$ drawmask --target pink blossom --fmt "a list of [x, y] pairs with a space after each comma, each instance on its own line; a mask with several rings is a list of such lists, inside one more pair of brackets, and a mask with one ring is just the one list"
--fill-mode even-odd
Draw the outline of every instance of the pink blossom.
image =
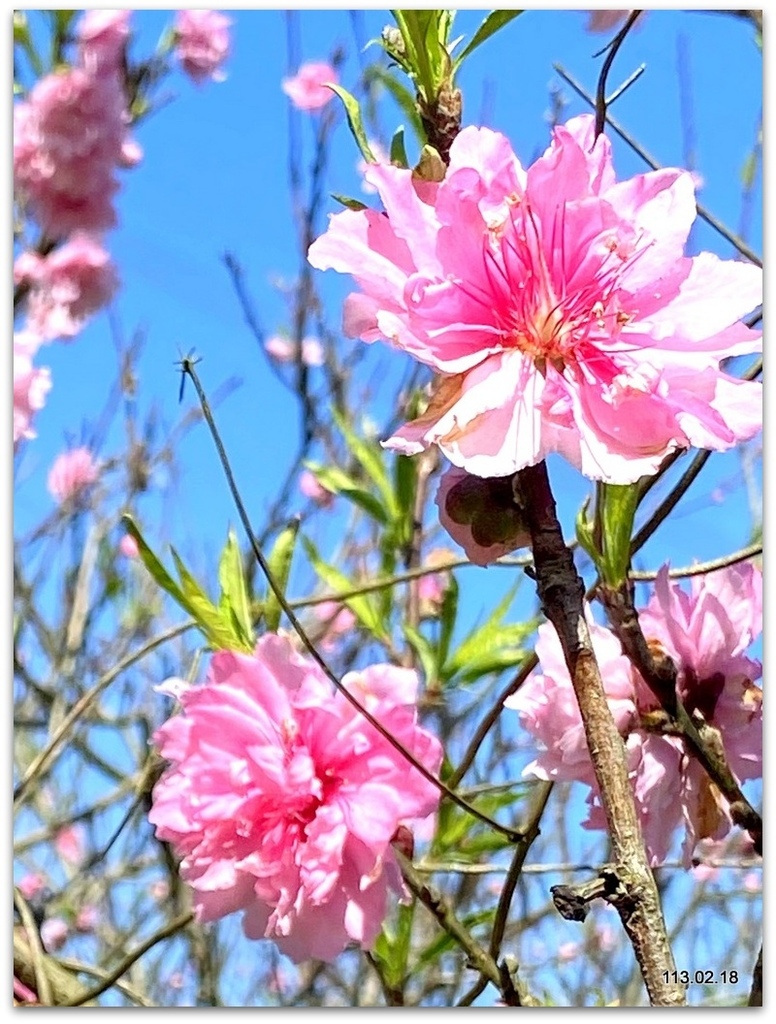
[[[263, 635], [253, 656], [220, 651], [213, 656], [207, 681], [181, 694], [183, 709], [156, 732], [155, 742], [171, 764], [154, 790], [150, 817], [159, 838], [171, 842], [182, 857], [181, 875], [192, 886], [198, 919], [208, 922], [238, 910], [243, 911], [243, 929], [249, 938], [271, 938], [295, 963], [310, 958], [330, 961], [352, 941], [368, 949], [377, 937], [391, 899], [401, 898], [404, 890], [390, 843], [400, 823], [434, 811], [439, 793], [330, 685], [314, 662], [294, 652], [286, 636]], [[415, 703], [417, 680], [413, 671], [377, 664], [345, 676], [343, 684], [367, 702], [374, 716], [433, 773], [439, 769], [442, 753], [440, 743], [418, 725]]]
[[[290, 363], [297, 360], [297, 346], [293, 340], [285, 336], [276, 335], [269, 338], [264, 345], [265, 350], [272, 358], [281, 363]], [[309, 367], [315, 367], [323, 365], [325, 359], [323, 347], [318, 339], [312, 336], [308, 336], [302, 339], [299, 352], [302, 362]]]
[[139, 554], [139, 548], [137, 542], [133, 536], [129, 534], [124, 534], [119, 543], [119, 550], [124, 557], [131, 559], [137, 558]]
[[609, 9], [588, 10], [588, 19], [585, 27], [586, 31], [594, 33], [602, 33], [607, 32], [615, 28], [625, 21], [631, 10]]
[[17, 884], [18, 888], [25, 900], [30, 901], [44, 889], [46, 884], [45, 879], [39, 872], [25, 874]]
[[40, 928], [40, 935], [42, 943], [47, 952], [52, 953], [60, 950], [65, 943], [69, 933], [69, 925], [65, 920], [59, 917], [45, 919]]
[[719, 868], [705, 862], [702, 862], [692, 866], [692, 872], [697, 881], [703, 883], [716, 881], [719, 876]]
[[88, 318], [108, 303], [118, 286], [118, 276], [109, 255], [97, 239], [83, 232], [75, 232], [68, 241], [44, 257], [31, 252], [24, 252], [14, 263], [15, 282], [25, 282], [29, 287], [27, 302], [28, 323], [31, 330], [45, 340], [57, 338], [71, 339], [80, 332]]
[[476, 565], [485, 566], [518, 548], [530, 546], [530, 537], [515, 499], [510, 478], [482, 479], [456, 467], [451, 467], [442, 475], [436, 498], [440, 522], [451, 538], [463, 547], [469, 560]]
[[199, 86], [208, 79], [222, 82], [226, 77], [221, 67], [230, 53], [230, 32], [231, 20], [220, 12], [212, 10], [179, 10], [176, 14], [174, 25], [176, 53], [185, 73]]
[[48, 490], [56, 502], [63, 504], [74, 501], [81, 497], [87, 488], [95, 482], [99, 475], [99, 468], [90, 450], [84, 446], [62, 452], [54, 462], [48, 476]]
[[111, 200], [119, 187], [113, 172], [122, 163], [127, 137], [126, 100], [118, 74], [92, 74], [79, 66], [47, 75], [36, 83], [27, 100], [14, 105], [14, 177], [19, 196], [50, 238], [60, 238], [78, 230], [100, 232], [117, 223]]
[[77, 29], [77, 37], [79, 44], [79, 64], [87, 70], [96, 73], [115, 73], [120, 71], [123, 56], [129, 36], [129, 23], [133, 12], [127, 9], [121, 10], [91, 9], [84, 12]]
[[320, 647], [325, 652], [329, 652], [335, 648], [340, 638], [351, 632], [355, 626], [357, 621], [356, 617], [352, 611], [344, 605], [334, 601], [325, 601], [315, 605], [314, 610], [315, 617], [326, 626], [325, 632], [320, 641]]
[[14, 1006], [17, 1002], [32, 1003], [37, 1003], [37, 995], [31, 988], [14, 975], [13, 978], [13, 988]]
[[40, 339], [28, 330], [14, 334], [13, 376], [14, 390], [13, 440], [15, 446], [23, 439], [35, 438], [36, 433], [32, 426], [32, 420], [35, 413], [44, 407], [46, 395], [51, 387], [51, 379], [50, 370], [46, 367], [37, 367], [33, 365], [33, 359], [40, 343]]
[[558, 948], [558, 959], [562, 962], [569, 962], [577, 958], [583, 950], [580, 943], [571, 941], [561, 944]]
[[744, 878], [743, 883], [744, 888], [747, 892], [754, 893], [760, 892], [762, 888], [762, 872], [754, 870], [747, 873]]
[[692, 175], [668, 168], [616, 183], [608, 138], [594, 139], [594, 118], [585, 114], [555, 128], [550, 148], [525, 171], [504, 136], [484, 128], [466, 127], [453, 142], [446, 177], [439, 183], [415, 179], [411, 170], [371, 163], [364, 178], [378, 189], [386, 212], [347, 210], [332, 217], [327, 232], [313, 243], [308, 254], [312, 266], [352, 274], [362, 291], [349, 295], [344, 308], [344, 333], [370, 342], [383, 337], [438, 373], [434, 398], [421, 418], [400, 428], [385, 444], [410, 456], [436, 444], [451, 463], [479, 477], [505, 477], [558, 451], [589, 477], [624, 485], [656, 471], [666, 454], [692, 445], [725, 451], [761, 429], [761, 385], [732, 378], [720, 369], [721, 360], [760, 348], [760, 335], [739, 321], [762, 301], [762, 272], [751, 264], [721, 260], [709, 253], [684, 258], [683, 247], [696, 214]]
[[282, 89], [289, 97], [296, 108], [303, 111], [315, 111], [324, 107], [336, 94], [323, 83], [339, 84], [339, 78], [335, 69], [329, 64], [325, 62], [307, 62], [300, 66], [295, 76], [284, 78], [282, 82]]
[[299, 483], [299, 489], [304, 496], [310, 499], [318, 506], [322, 508], [330, 508], [334, 501], [335, 495], [321, 484], [313, 473], [309, 470], [305, 470], [300, 474]]
[[85, 848], [83, 831], [81, 827], [75, 824], [62, 828], [57, 834], [54, 841], [55, 848], [60, 857], [73, 864], [77, 864], [83, 859]]
[[101, 916], [97, 906], [88, 904], [81, 907], [77, 913], [74, 924], [75, 930], [81, 933], [87, 933], [95, 931], [100, 921]]
[[[762, 630], [762, 576], [750, 562], [692, 579], [691, 593], [669, 580], [667, 566], [659, 573], [651, 602], [638, 615], [648, 643], [661, 645], [674, 660], [678, 670], [677, 690], [689, 712], [701, 715], [719, 731], [730, 768], [741, 782], [762, 775], [762, 692], [756, 681], [761, 676], [761, 664], [742, 653]], [[649, 717], [657, 702], [622, 653], [618, 640], [608, 630], [592, 625], [591, 634], [614, 719], [625, 742], [636, 804], [652, 864], [665, 861], [675, 829], [684, 825], [684, 860], [690, 867], [693, 851], [700, 840], [722, 840], [733, 828], [727, 803], [694, 758], [688, 757], [679, 738], [648, 731]], [[534, 675], [506, 704], [519, 712], [521, 723], [545, 748], [523, 773], [544, 779], [581, 780], [590, 786], [588, 828], [605, 828], [581, 720], [557, 635], [550, 625], [542, 625], [537, 648], [543, 675]]]

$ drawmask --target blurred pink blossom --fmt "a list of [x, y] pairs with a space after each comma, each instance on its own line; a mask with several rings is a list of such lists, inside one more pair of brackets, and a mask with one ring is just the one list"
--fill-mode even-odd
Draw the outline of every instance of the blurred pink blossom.
[[84, 858], [85, 847], [83, 830], [77, 823], [60, 829], [55, 837], [54, 844], [56, 850], [60, 857], [71, 864], [78, 864]]
[[[295, 362], [297, 349], [295, 342], [286, 336], [274, 335], [266, 341], [264, 347], [266, 352], [277, 361], [281, 363]], [[301, 361], [309, 367], [321, 366], [325, 360], [323, 348], [319, 340], [312, 336], [306, 336], [301, 343]]]
[[[438, 804], [438, 792], [333, 688], [314, 662], [294, 652], [288, 638], [267, 633], [260, 639], [253, 656], [220, 651], [213, 656], [207, 681], [180, 694], [184, 713], [174, 715], [154, 736], [162, 756], [172, 763], [154, 789], [150, 818], [159, 838], [172, 843], [181, 857], [181, 875], [192, 886], [198, 920], [210, 921], [241, 909], [244, 930], [248, 938], [271, 938], [295, 963], [310, 958], [330, 961], [352, 941], [368, 949], [376, 939], [391, 902], [403, 895], [401, 876], [390, 844], [400, 822], [429, 814]], [[418, 725], [415, 698], [417, 679], [413, 672], [388, 665], [376, 665], [344, 676], [344, 685], [367, 701], [373, 714], [432, 772], [438, 772], [442, 754], [440, 743]]]
[[128, 120], [125, 95], [118, 75], [92, 73], [79, 66], [48, 74], [36, 83], [26, 100], [14, 105], [14, 178], [19, 197], [50, 238], [59, 239], [79, 230], [97, 232], [113, 227], [116, 222], [112, 199], [119, 187], [113, 171], [124, 162]]
[[220, 12], [212, 10], [179, 10], [176, 14], [174, 25], [176, 54], [185, 73], [199, 86], [208, 79], [222, 82], [226, 77], [222, 67], [230, 52], [230, 32], [231, 20]]
[[570, 941], [562, 944], [558, 948], [558, 959], [562, 962], [569, 962], [577, 958], [582, 951], [582, 946], [577, 942]]
[[313, 111], [318, 110], [325, 106], [335, 95], [333, 91], [325, 86], [324, 83], [339, 84], [339, 78], [337, 72], [330, 64], [323, 62], [307, 62], [300, 66], [295, 76], [284, 78], [282, 82], [282, 89], [289, 97], [296, 108], [303, 111]]
[[46, 395], [51, 387], [51, 379], [50, 370], [46, 367], [37, 367], [33, 365], [33, 359], [40, 344], [40, 339], [30, 331], [23, 331], [14, 334], [13, 377], [14, 387], [13, 438], [15, 447], [20, 440], [34, 438], [36, 433], [32, 426], [32, 420], [36, 412], [43, 408]]
[[327, 653], [335, 648], [340, 638], [351, 632], [357, 623], [356, 617], [352, 611], [344, 605], [334, 601], [324, 601], [314, 606], [314, 614], [318, 621], [326, 625], [326, 630], [319, 643], [322, 650]]
[[52, 953], [60, 950], [65, 943], [69, 933], [69, 926], [65, 920], [59, 917], [45, 919], [40, 928], [40, 935], [43, 946], [47, 952]]
[[36, 896], [45, 888], [46, 882], [44, 876], [37, 872], [25, 874], [17, 884], [17, 886], [25, 900], [32, 900]]
[[318, 506], [322, 508], [330, 508], [333, 504], [335, 499], [335, 495], [324, 487], [310, 470], [305, 470], [300, 474], [299, 481], [299, 489], [304, 496], [310, 499]]
[[762, 888], [762, 872], [760, 871], [754, 870], [747, 873], [744, 878], [743, 883], [744, 888], [747, 892], [754, 893], [760, 892]]
[[127, 533], [122, 536], [122, 537], [119, 543], [119, 550], [124, 557], [131, 559], [137, 558], [139, 554], [139, 548], [137, 542], [134, 537]]
[[83, 232], [76, 232], [63, 244], [44, 257], [32, 252], [22, 253], [13, 266], [15, 283], [25, 282], [29, 288], [27, 303], [28, 326], [31, 331], [45, 340], [58, 338], [71, 339], [80, 332], [88, 318], [107, 304], [118, 287], [118, 279], [115, 268], [108, 253], [97, 239]]
[[92, 484], [96, 481], [99, 475], [99, 467], [90, 450], [85, 446], [65, 451], [58, 456], [52, 466], [47, 481], [48, 489], [55, 501], [61, 504], [75, 500]]
[[90, 903], [81, 907], [78, 911], [75, 919], [74, 926], [75, 930], [80, 933], [89, 933], [95, 930], [100, 921], [101, 916], [98, 908]]
[[623, 485], [655, 472], [667, 453], [690, 446], [725, 451], [761, 430], [761, 385], [728, 376], [719, 366], [725, 358], [759, 350], [762, 337], [740, 322], [762, 299], [762, 271], [750, 263], [723, 261], [709, 253], [684, 258], [683, 247], [696, 216], [692, 175], [677, 169], [662, 169], [616, 183], [608, 137], [595, 138], [594, 118], [586, 114], [554, 128], [550, 148], [525, 171], [503, 134], [468, 126], [455, 137], [445, 178], [440, 182], [418, 180], [409, 169], [370, 163], [364, 178], [377, 188], [385, 210], [347, 210], [331, 217], [328, 230], [308, 250], [312, 266], [352, 274], [361, 290], [345, 299], [344, 333], [371, 342], [382, 337], [438, 373], [436, 391], [426, 412], [383, 443], [410, 456], [436, 445], [452, 464], [482, 478], [507, 477], [557, 451], [589, 477]]
[[129, 24], [133, 11], [127, 10], [90, 9], [85, 11], [78, 25], [76, 35], [79, 45], [79, 64], [88, 71], [95, 73], [116, 73], [121, 71], [122, 60], [130, 32]]
[[586, 31], [594, 33], [602, 33], [610, 31], [620, 25], [627, 17], [631, 12], [630, 10], [610, 9], [598, 9], [587, 11], [588, 19], [585, 27]]
[[[741, 782], [762, 775], [762, 691], [755, 681], [761, 677], [761, 664], [743, 653], [762, 630], [762, 575], [750, 562], [692, 578], [691, 593], [669, 579], [667, 566], [659, 571], [650, 605], [638, 613], [648, 644], [660, 644], [674, 660], [678, 670], [677, 690], [690, 714], [699, 713], [719, 730], [730, 769]], [[610, 631], [591, 623], [591, 634], [614, 719], [625, 742], [634, 794], [652, 864], [665, 861], [675, 829], [684, 825], [683, 859], [689, 868], [696, 845], [702, 840], [722, 840], [733, 826], [727, 803], [694, 758], [687, 758], [679, 738], [650, 732], [642, 723], [657, 706], [656, 701], [621, 651], [619, 642]], [[580, 780], [590, 785], [588, 828], [605, 828], [584, 732], [557, 634], [549, 624], [541, 625], [536, 649], [543, 674], [535, 674], [505, 704], [519, 712], [521, 723], [545, 748], [523, 773], [544, 779]]]
[[470, 562], [484, 567], [520, 547], [530, 547], [530, 536], [523, 522], [519, 507], [515, 501], [510, 478], [482, 479], [454, 466], [447, 469], [441, 478], [436, 498], [440, 522], [452, 539], [462, 546]]
[[719, 868], [704, 862], [692, 866], [692, 873], [698, 882], [711, 882], [717, 880], [719, 876]]

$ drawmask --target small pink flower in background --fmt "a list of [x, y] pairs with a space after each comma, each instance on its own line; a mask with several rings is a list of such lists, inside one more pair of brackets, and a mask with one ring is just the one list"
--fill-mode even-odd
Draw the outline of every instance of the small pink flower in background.
[[719, 877], [719, 868], [703, 862], [693, 866], [691, 870], [697, 881], [702, 883], [716, 881]]
[[339, 78], [335, 69], [329, 64], [325, 62], [307, 62], [300, 66], [295, 76], [284, 78], [281, 87], [296, 108], [303, 111], [313, 111], [318, 110], [325, 106], [335, 95], [333, 91], [325, 86], [324, 83], [339, 84]]
[[168, 898], [170, 891], [170, 887], [167, 881], [162, 880], [152, 883], [149, 889], [149, 895], [154, 899], [158, 901], [162, 901]]
[[[192, 886], [198, 919], [208, 922], [241, 909], [245, 934], [250, 938], [270, 938], [295, 962], [311, 958], [330, 961], [352, 941], [368, 949], [373, 944], [392, 901], [403, 896], [403, 885], [390, 843], [400, 823], [433, 812], [439, 795], [330, 684], [314, 662], [294, 652], [286, 636], [263, 635], [252, 656], [219, 651], [213, 657], [206, 683], [180, 694], [183, 709], [157, 731], [155, 739], [162, 756], [172, 763], [154, 789], [150, 818], [159, 838], [172, 843], [182, 857], [181, 875]], [[360, 695], [368, 694], [374, 715], [434, 774], [440, 767], [442, 752], [439, 742], [418, 725], [415, 698], [417, 679], [413, 672], [385, 664], [346, 674], [343, 684]]]
[[328, 230], [310, 246], [312, 266], [351, 274], [362, 290], [349, 296], [344, 305], [344, 333], [371, 343], [381, 337], [433, 369], [438, 376], [433, 400], [421, 418], [400, 428], [384, 445], [411, 456], [435, 444], [452, 464], [480, 478], [505, 478], [557, 451], [589, 478], [625, 485], [656, 471], [667, 453], [691, 446], [726, 451], [761, 430], [761, 385], [728, 376], [719, 366], [725, 359], [761, 349], [761, 336], [740, 321], [762, 301], [762, 272], [752, 264], [721, 260], [708, 252], [686, 259], [682, 251], [696, 214], [692, 176], [678, 169], [662, 169], [616, 183], [608, 138], [594, 139], [594, 117], [585, 114], [555, 128], [550, 148], [526, 171], [504, 136], [485, 128], [467, 127], [453, 141], [446, 177], [439, 183], [417, 180], [409, 169], [370, 163], [364, 178], [378, 190], [385, 210], [344, 211], [331, 217]]
[[14, 105], [14, 178], [19, 197], [50, 238], [60, 239], [76, 231], [99, 232], [113, 227], [117, 221], [111, 200], [119, 187], [114, 175], [116, 167], [121, 165], [128, 139], [126, 101], [121, 82], [116, 74], [92, 74], [79, 66], [47, 75], [36, 83], [26, 100]]
[[325, 632], [320, 641], [320, 647], [325, 653], [335, 649], [340, 638], [351, 632], [357, 623], [356, 617], [352, 611], [344, 605], [334, 601], [324, 601], [314, 606], [314, 614], [320, 623], [325, 624]]
[[101, 914], [96, 906], [89, 904], [79, 909], [75, 919], [74, 926], [75, 930], [80, 933], [89, 933], [95, 931], [101, 919]]
[[[264, 345], [265, 350], [272, 358], [281, 363], [290, 363], [295, 361], [297, 349], [293, 340], [285, 336], [276, 335], [269, 338]], [[315, 367], [323, 365], [325, 358], [323, 347], [318, 339], [312, 336], [306, 336], [301, 343], [301, 361], [309, 367]]]
[[470, 561], [476, 565], [485, 566], [521, 547], [530, 547], [530, 537], [515, 499], [510, 478], [483, 479], [452, 466], [441, 477], [436, 499], [440, 523], [454, 541], [461, 545]]
[[134, 537], [129, 534], [124, 534], [119, 543], [119, 550], [124, 557], [131, 559], [137, 558], [139, 554], [139, 548], [137, 542]]
[[568, 942], [561, 944], [558, 948], [558, 959], [562, 962], [569, 962], [575, 959], [577, 959], [582, 951], [582, 946], [577, 942]]
[[99, 468], [90, 450], [84, 446], [61, 453], [54, 462], [48, 476], [48, 489], [54, 500], [60, 504], [76, 500], [90, 486], [99, 478]]
[[66, 921], [58, 917], [45, 919], [40, 928], [40, 935], [43, 946], [47, 952], [52, 953], [60, 950], [65, 943], [69, 934], [69, 926]]
[[60, 338], [70, 340], [80, 332], [88, 318], [107, 304], [118, 287], [117, 273], [108, 253], [96, 238], [81, 232], [76, 232], [63, 244], [44, 257], [26, 251], [14, 262], [15, 283], [26, 282], [30, 288], [27, 303], [28, 325], [30, 330], [45, 340]]
[[585, 28], [586, 31], [594, 33], [602, 33], [607, 32], [617, 27], [626, 20], [631, 11], [629, 10], [606, 9], [588, 10], [588, 19]]
[[333, 504], [335, 499], [335, 495], [320, 484], [315, 475], [310, 470], [305, 470], [300, 474], [299, 483], [299, 489], [304, 496], [310, 499], [318, 506], [322, 508], [330, 508]]
[[77, 825], [70, 825], [60, 830], [55, 837], [54, 844], [56, 850], [61, 858], [72, 864], [77, 864], [83, 859], [85, 851], [84, 837], [82, 828]]
[[753, 870], [747, 873], [744, 878], [743, 883], [744, 888], [747, 892], [754, 893], [759, 893], [762, 889], [762, 872]]
[[222, 82], [226, 77], [222, 67], [230, 52], [230, 32], [231, 20], [220, 12], [212, 10], [179, 10], [176, 14], [174, 25], [176, 54], [185, 73], [199, 86], [208, 79]]
[[29, 901], [39, 894], [46, 887], [46, 879], [39, 873], [29, 873], [22, 877], [17, 886], [24, 898]]
[[33, 1004], [38, 1002], [36, 993], [28, 986], [14, 975], [13, 980], [13, 996], [15, 1001]]
[[595, 937], [596, 943], [601, 952], [607, 953], [612, 951], [617, 947], [618, 941], [618, 933], [616, 929], [608, 925], [601, 925], [595, 929]]
[[[650, 605], [638, 613], [648, 643], [659, 643], [675, 661], [678, 671], [677, 689], [689, 713], [699, 713], [719, 730], [730, 769], [741, 782], [762, 775], [762, 690], [755, 684], [761, 675], [761, 664], [743, 653], [762, 630], [762, 575], [751, 563], [745, 563], [692, 579], [691, 593], [669, 579], [667, 566], [659, 571]], [[625, 740], [631, 778], [644, 837], [653, 866], [666, 860], [674, 830], [684, 825], [683, 857], [688, 868], [699, 841], [724, 839], [733, 828], [727, 803], [694, 758], [687, 758], [679, 738], [652, 733], [640, 723], [656, 706], [655, 699], [622, 653], [618, 639], [605, 628], [592, 625], [591, 634], [614, 719]], [[590, 786], [588, 828], [606, 828], [581, 721], [557, 634], [549, 624], [539, 627], [537, 650], [543, 675], [535, 675], [505, 704], [519, 712], [521, 723], [545, 748], [523, 773], [543, 779], [581, 780]]]
[[45, 405], [45, 397], [51, 387], [51, 379], [50, 370], [46, 367], [37, 367], [33, 365], [33, 359], [40, 344], [40, 339], [29, 331], [14, 333], [13, 377], [14, 387], [13, 438], [15, 447], [21, 439], [30, 439], [35, 437], [36, 433], [32, 426], [33, 416]]
[[79, 22], [76, 34], [79, 45], [79, 62], [82, 67], [95, 74], [119, 72], [130, 31], [129, 24], [133, 11], [127, 10], [92, 9], [85, 11]]

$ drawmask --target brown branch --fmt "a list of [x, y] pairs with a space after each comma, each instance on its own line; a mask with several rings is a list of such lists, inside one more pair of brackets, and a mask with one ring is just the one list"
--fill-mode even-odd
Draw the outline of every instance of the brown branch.
[[619, 885], [612, 899], [633, 947], [652, 1005], [682, 1005], [687, 1002], [683, 985], [667, 980], [675, 976], [675, 966], [662, 915], [658, 892], [647, 858], [628, 776], [625, 747], [610, 710], [584, 613], [584, 587], [562, 535], [544, 461], [517, 474], [527, 525], [531, 533], [538, 595], [545, 613], [557, 631], [579, 706], [612, 843], [613, 867]]

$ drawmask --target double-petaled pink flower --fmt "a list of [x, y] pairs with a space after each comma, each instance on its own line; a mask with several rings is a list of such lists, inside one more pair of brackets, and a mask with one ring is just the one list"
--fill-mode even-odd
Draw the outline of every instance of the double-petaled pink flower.
[[216, 10], [181, 10], [176, 13], [174, 25], [175, 45], [176, 54], [185, 73], [198, 85], [209, 79], [222, 82], [225, 78], [222, 66], [229, 55], [230, 47], [230, 30], [231, 20]]
[[[762, 774], [762, 690], [755, 682], [761, 677], [761, 664], [743, 653], [762, 630], [762, 576], [755, 567], [747, 563], [693, 579], [690, 593], [669, 579], [667, 567], [660, 571], [650, 604], [638, 613], [647, 641], [659, 645], [673, 658], [678, 670], [677, 691], [690, 714], [699, 714], [719, 731], [729, 767], [741, 783]], [[685, 826], [684, 859], [689, 867], [695, 845], [701, 840], [721, 840], [732, 828], [728, 804], [695, 759], [686, 753], [681, 739], [649, 729], [657, 702], [628, 661], [612, 632], [591, 624], [591, 634], [613, 717], [626, 744], [630, 774], [646, 843], [653, 865], [665, 861], [675, 830]], [[590, 785], [588, 828], [605, 828], [582, 722], [557, 635], [549, 625], [540, 626], [537, 647], [542, 673], [534, 675], [506, 704], [519, 712], [522, 725], [538, 740], [543, 750], [523, 773], [544, 779], [579, 780]]]
[[33, 416], [45, 405], [45, 397], [51, 387], [51, 379], [50, 370], [46, 367], [35, 366], [32, 361], [40, 345], [40, 337], [29, 331], [14, 333], [13, 376], [14, 397], [13, 420], [13, 441], [16, 446], [21, 440], [34, 438], [36, 433], [32, 425]]
[[[389, 908], [389, 893], [400, 899], [404, 891], [391, 843], [399, 825], [433, 812], [439, 793], [331, 685], [314, 662], [294, 652], [288, 638], [270, 634], [261, 638], [252, 656], [220, 651], [213, 656], [207, 683], [180, 692], [183, 712], [172, 717], [155, 735], [163, 757], [172, 763], [155, 788], [150, 818], [159, 838], [173, 843], [182, 858], [181, 875], [192, 886], [198, 919], [208, 921], [242, 910], [244, 931], [249, 938], [270, 938], [296, 962], [309, 958], [331, 960], [351, 942], [370, 948]], [[418, 725], [415, 703], [417, 679], [413, 672], [383, 664], [345, 675], [344, 684], [388, 730], [432, 772], [437, 772], [443, 755], [438, 741]]]
[[81, 330], [89, 317], [107, 304], [118, 287], [118, 276], [108, 253], [96, 238], [77, 231], [69, 240], [46, 256], [31, 252], [22, 253], [14, 264], [14, 279], [17, 284], [25, 284], [29, 290], [27, 298], [27, 323], [30, 330], [45, 340], [74, 338]]
[[721, 260], [709, 253], [685, 258], [683, 248], [696, 213], [692, 175], [674, 168], [651, 172], [616, 183], [608, 138], [595, 135], [593, 117], [582, 116], [554, 129], [550, 149], [525, 171], [504, 136], [484, 128], [466, 127], [453, 142], [446, 177], [439, 183], [419, 180], [408, 170], [384, 164], [370, 164], [364, 178], [379, 191], [385, 210], [345, 211], [332, 217], [327, 232], [313, 243], [308, 256], [313, 266], [352, 274], [362, 290], [345, 300], [345, 333], [370, 342], [382, 337], [432, 368], [438, 376], [424, 415], [399, 429], [385, 445], [410, 455], [436, 444], [452, 464], [482, 478], [505, 477], [558, 451], [591, 478], [624, 485], [656, 470], [667, 453], [690, 446], [723, 450], [753, 436], [761, 427], [761, 385], [735, 379], [719, 368], [722, 360], [759, 349], [761, 337], [740, 321], [762, 301], [761, 270], [750, 264]]

